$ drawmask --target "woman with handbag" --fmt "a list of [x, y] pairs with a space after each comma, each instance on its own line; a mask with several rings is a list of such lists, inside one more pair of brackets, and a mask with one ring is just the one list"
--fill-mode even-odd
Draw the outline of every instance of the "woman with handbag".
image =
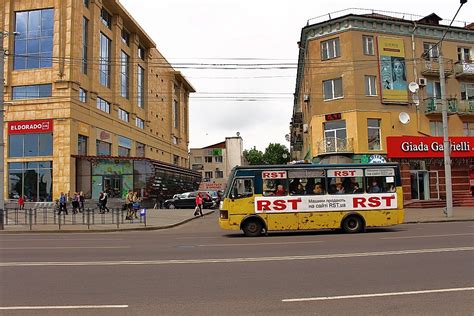
[[201, 193], [199, 192], [196, 197], [196, 205], [195, 209], [194, 216], [196, 216], [200, 215], [201, 217], [203, 216], [202, 209], [203, 199]]

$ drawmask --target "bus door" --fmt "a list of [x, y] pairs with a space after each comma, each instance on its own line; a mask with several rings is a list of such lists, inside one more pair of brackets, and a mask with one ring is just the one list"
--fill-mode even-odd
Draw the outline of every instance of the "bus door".
[[229, 197], [231, 201], [227, 207], [230, 214], [235, 215], [247, 215], [254, 212], [254, 179], [250, 177], [246, 177], [244, 178], [235, 178]]
[[294, 230], [298, 229], [298, 214], [295, 212], [287, 210], [288, 209], [281, 210], [281, 205], [285, 205], [287, 200], [289, 197], [289, 185], [286, 171], [271, 171], [262, 171], [262, 193], [263, 197], [259, 198], [269, 204], [268, 209], [256, 210], [260, 216], [264, 218], [267, 224], [268, 230]]

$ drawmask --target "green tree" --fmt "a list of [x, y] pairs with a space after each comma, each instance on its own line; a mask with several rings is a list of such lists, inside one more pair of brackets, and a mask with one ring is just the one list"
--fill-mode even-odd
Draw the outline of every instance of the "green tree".
[[270, 164], [268, 165], [279, 164], [285, 164], [289, 161], [290, 157], [290, 154], [286, 146], [276, 143], [274, 144], [272, 143], [271, 142], [265, 150], [265, 154], [264, 152], [263, 157], [264, 164]]
[[264, 164], [263, 155], [263, 153], [255, 148], [253, 148], [249, 150], [245, 150], [243, 151], [243, 155], [246, 161], [251, 165], [260, 165]]

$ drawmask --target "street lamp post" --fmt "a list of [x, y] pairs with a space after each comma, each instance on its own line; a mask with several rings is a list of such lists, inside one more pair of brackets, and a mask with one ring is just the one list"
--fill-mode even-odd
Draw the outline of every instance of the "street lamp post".
[[0, 211], [2, 216], [5, 207], [4, 190], [5, 179], [4, 174], [4, 83], [4, 57], [5, 55], [3, 43], [5, 36], [8, 36], [8, 32], [4, 32], [3, 30], [0, 30], [0, 184]]

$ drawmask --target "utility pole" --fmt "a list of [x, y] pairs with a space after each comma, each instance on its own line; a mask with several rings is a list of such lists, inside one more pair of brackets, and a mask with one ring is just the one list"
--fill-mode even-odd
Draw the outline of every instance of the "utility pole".
[[4, 57], [5, 55], [3, 41], [4, 43], [4, 37], [9, 34], [0, 29], [0, 185], [0, 212], [2, 216], [5, 208], [5, 201], [4, 196], [5, 184], [4, 161], [4, 156], [5, 152], [4, 147], [4, 87], [5, 83], [4, 78]]
[[441, 94], [442, 112], [443, 138], [444, 160], [445, 179], [446, 197], [446, 217], [453, 217], [453, 210], [452, 189], [450, 147], [448, 128], [448, 105], [446, 101], [446, 86], [445, 77], [443, 56], [442, 51], [442, 41], [439, 46], [439, 54], [438, 59], [439, 65]]

